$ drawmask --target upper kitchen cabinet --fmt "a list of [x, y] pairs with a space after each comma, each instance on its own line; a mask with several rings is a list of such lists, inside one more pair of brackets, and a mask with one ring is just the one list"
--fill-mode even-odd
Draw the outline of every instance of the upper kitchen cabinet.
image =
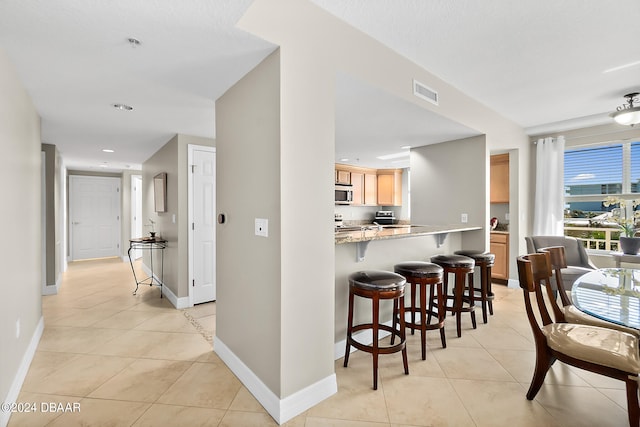
[[494, 155], [490, 156], [490, 203], [509, 203], [509, 153]]
[[383, 206], [402, 206], [402, 177], [403, 169], [377, 169], [377, 204]]
[[335, 183], [338, 184], [343, 184], [350, 185], [351, 183], [351, 174], [350, 170], [345, 167], [342, 166], [344, 165], [336, 165], [335, 174]]
[[377, 206], [377, 180], [376, 169], [363, 168], [357, 167], [350, 167], [350, 176], [351, 184], [353, 187], [353, 205], [357, 206], [362, 205]]

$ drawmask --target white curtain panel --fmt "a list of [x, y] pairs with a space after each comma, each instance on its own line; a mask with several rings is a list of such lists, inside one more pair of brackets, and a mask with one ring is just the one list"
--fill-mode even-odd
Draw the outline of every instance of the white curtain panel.
[[550, 138], [538, 139], [536, 146], [536, 181], [533, 226], [533, 236], [560, 236], [564, 234], [564, 154], [565, 140], [562, 135], [557, 138]]

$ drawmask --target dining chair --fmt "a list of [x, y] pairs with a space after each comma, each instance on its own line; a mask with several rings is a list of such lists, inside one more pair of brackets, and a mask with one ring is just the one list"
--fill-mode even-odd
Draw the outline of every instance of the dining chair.
[[[563, 246], [565, 250], [567, 266], [563, 268], [563, 278], [567, 288], [570, 289], [573, 283], [576, 279], [584, 274], [597, 268], [590, 259], [582, 243], [576, 238], [568, 236], [531, 236], [525, 238], [528, 253], [532, 253], [539, 252], [540, 248], [556, 246]], [[555, 290], [555, 283], [552, 279], [552, 285]]]
[[554, 322], [550, 316], [542, 290], [542, 286], [550, 286], [552, 271], [549, 252], [527, 254], [517, 258], [517, 264], [520, 286], [523, 290], [526, 312], [534, 338], [536, 353], [536, 363], [532, 380], [526, 396], [527, 400], [533, 400], [544, 382], [547, 372], [556, 360], [581, 369], [599, 374], [625, 382], [629, 426], [638, 427], [640, 420], [640, 408], [638, 400], [638, 372], [640, 372], [640, 357], [638, 351], [638, 340], [634, 335], [612, 329], [580, 324]]
[[558, 304], [551, 288], [546, 286], [548, 297], [556, 303], [551, 303], [551, 307], [553, 311], [556, 322], [562, 322], [591, 325], [619, 330], [623, 332], [630, 333], [640, 340], [640, 330], [610, 322], [588, 314], [578, 309], [573, 303], [570, 297], [570, 290], [565, 289], [562, 270], [567, 268], [565, 249], [563, 246], [552, 246], [545, 248], [539, 248], [537, 252], [549, 252], [551, 267], [552, 268], [558, 292], [562, 305]]

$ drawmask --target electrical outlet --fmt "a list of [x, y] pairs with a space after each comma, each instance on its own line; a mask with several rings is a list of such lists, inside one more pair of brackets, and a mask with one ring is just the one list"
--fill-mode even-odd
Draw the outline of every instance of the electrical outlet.
[[467, 223], [468, 221], [468, 214], [466, 213], [462, 213], [461, 216], [461, 222], [463, 223]]
[[257, 236], [268, 237], [268, 219], [259, 218], [255, 218], [255, 235]]
[[509, 213], [507, 213], [509, 212], [505, 213], [505, 220], [508, 221], [509, 221], [510, 217]]

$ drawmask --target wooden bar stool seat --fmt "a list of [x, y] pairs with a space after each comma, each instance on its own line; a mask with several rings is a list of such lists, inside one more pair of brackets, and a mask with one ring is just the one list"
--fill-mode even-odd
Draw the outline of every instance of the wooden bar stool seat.
[[[475, 297], [474, 292], [465, 292], [467, 289], [467, 277], [472, 276], [475, 266], [475, 261], [467, 256], [452, 254], [454, 255], [438, 255], [431, 258], [431, 262], [441, 266], [444, 271], [444, 292], [447, 296], [447, 300], [453, 300], [453, 306], [447, 305], [445, 309], [456, 315], [457, 336], [461, 338], [461, 315], [464, 311], [470, 313], [473, 328], [476, 329], [475, 308]], [[453, 295], [448, 295], [448, 277], [450, 273], [454, 274], [454, 280]]]
[[491, 285], [491, 270], [495, 262], [495, 254], [474, 250], [461, 250], [454, 253], [457, 254], [469, 257], [475, 260], [475, 266], [479, 267], [481, 281], [479, 290], [474, 287], [473, 280], [473, 275], [470, 276], [470, 283], [469, 287], [476, 293], [476, 297], [481, 303], [483, 322], [487, 324], [487, 306], [490, 315], [493, 315], [493, 304], [494, 296]]
[[[404, 314], [404, 300], [406, 279], [402, 276], [393, 272], [375, 271], [362, 271], [354, 273], [349, 276], [349, 302], [346, 347], [344, 359], [344, 367], [347, 367], [350, 353], [350, 347], [354, 345], [356, 349], [373, 354], [373, 390], [377, 389], [378, 358], [379, 354], [389, 354], [401, 351], [403, 359], [404, 373], [409, 375], [406, 347], [406, 338]], [[371, 299], [372, 303], [372, 323], [353, 325], [354, 303], [354, 296]], [[380, 300], [393, 300], [394, 313], [399, 312], [399, 329], [395, 329], [395, 322], [390, 326], [380, 323]], [[390, 332], [392, 338], [399, 337], [399, 343], [386, 346], [379, 346], [379, 330]], [[372, 344], [368, 345], [357, 341], [352, 334], [363, 330], [371, 330], [373, 338]]]
[[[446, 349], [445, 325], [445, 295], [443, 291], [443, 268], [433, 263], [417, 261], [410, 261], [396, 264], [394, 268], [395, 273], [402, 275], [410, 286], [410, 306], [404, 309], [410, 312], [410, 321], [405, 321], [406, 327], [411, 328], [412, 335], [418, 328], [421, 332], [422, 361], [426, 359], [426, 331], [439, 329], [442, 347]], [[394, 307], [394, 325], [399, 320], [398, 307]], [[433, 306], [434, 297], [437, 302], [437, 311]], [[416, 304], [416, 297], [418, 293], [420, 298], [419, 304]], [[434, 323], [430, 323], [432, 316], [438, 320]], [[416, 321], [416, 314], [420, 316]], [[429, 294], [429, 303], [426, 301]]]

